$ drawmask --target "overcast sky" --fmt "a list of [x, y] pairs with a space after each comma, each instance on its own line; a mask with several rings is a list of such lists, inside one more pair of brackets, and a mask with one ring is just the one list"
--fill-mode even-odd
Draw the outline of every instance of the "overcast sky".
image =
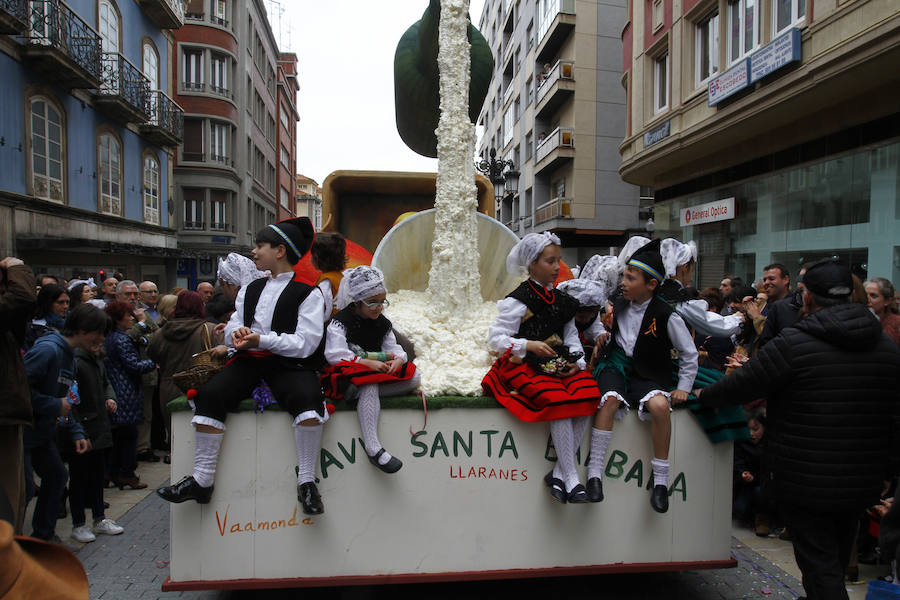
[[[282, 50], [297, 52], [299, 63], [299, 110], [297, 171], [316, 180], [321, 185], [329, 173], [340, 169], [420, 171], [437, 171], [437, 160], [417, 155], [403, 143], [396, 130], [393, 83], [393, 59], [397, 43], [404, 32], [420, 18], [428, 4], [427, 0], [300, 0], [283, 0], [281, 4], [280, 46]], [[470, 12], [473, 23], [477, 26], [485, 0], [471, 0]], [[271, 21], [277, 40], [279, 36], [278, 19], [273, 15]]]

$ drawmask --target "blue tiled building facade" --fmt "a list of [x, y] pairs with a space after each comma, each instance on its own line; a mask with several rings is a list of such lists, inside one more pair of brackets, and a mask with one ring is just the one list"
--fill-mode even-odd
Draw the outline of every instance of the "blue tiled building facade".
[[170, 30], [183, 24], [183, 7], [178, 0], [0, 0], [0, 85], [0, 223], [0, 254], [17, 254], [36, 269], [67, 277], [122, 271], [130, 280], [154, 279], [162, 289], [174, 281], [175, 262], [180, 255], [170, 220], [175, 208], [170, 197], [172, 156], [183, 135], [183, 113], [168, 95], [170, 54], [173, 43]]

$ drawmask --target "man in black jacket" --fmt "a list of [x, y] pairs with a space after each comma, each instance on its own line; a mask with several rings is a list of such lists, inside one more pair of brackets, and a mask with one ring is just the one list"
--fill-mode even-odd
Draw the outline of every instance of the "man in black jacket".
[[808, 317], [785, 329], [739, 370], [699, 392], [701, 403], [711, 406], [744, 403], [761, 396], [768, 397], [768, 443], [763, 460], [764, 482], [792, 535], [796, 559], [803, 575], [803, 584], [809, 599], [848, 598], [843, 579], [860, 511], [877, 502], [888, 467], [900, 369], [900, 353], [865, 306], [849, 303], [853, 285], [849, 268], [835, 260], [827, 259], [814, 264], [806, 273], [803, 300]]

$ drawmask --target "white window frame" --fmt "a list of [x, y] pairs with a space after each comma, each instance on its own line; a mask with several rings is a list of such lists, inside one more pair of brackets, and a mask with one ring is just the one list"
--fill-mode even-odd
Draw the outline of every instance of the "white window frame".
[[[32, 183], [32, 192], [36, 197], [59, 203], [65, 203], [65, 139], [66, 133], [63, 121], [63, 114], [57, 105], [44, 96], [35, 96], [30, 98], [30, 116], [28, 123], [31, 147], [30, 160]], [[41, 123], [43, 135], [33, 130], [36, 118]], [[43, 110], [39, 113], [35, 113], [36, 103], [43, 103]], [[55, 177], [51, 175], [51, 165], [55, 165], [59, 175]], [[39, 170], [35, 167], [43, 161], [43, 168]]]
[[228, 80], [229, 60], [227, 56], [212, 53], [210, 61], [211, 66], [210, 79], [211, 91], [224, 95], [228, 95]]
[[805, 22], [805, 18], [807, 6], [807, 0], [787, 0], [791, 6], [791, 14], [789, 22], [780, 29], [778, 27], [778, 5], [781, 0], [772, 0], [772, 23], [773, 39], [788, 30]]
[[197, 49], [191, 49], [187, 48], [183, 50], [182, 73], [182, 83], [185, 90], [192, 91], [202, 91], [204, 88], [204, 67], [203, 62], [204, 51]]
[[287, 189], [282, 186], [280, 189], [280, 202], [282, 207], [286, 210], [290, 211], [290, 195]]
[[228, 151], [229, 147], [228, 138], [230, 134], [230, 128], [228, 124], [210, 121], [210, 161], [224, 164], [228, 164]]
[[152, 156], [145, 156], [143, 162], [143, 206], [144, 222], [156, 225], [160, 225], [160, 166], [158, 160]]
[[516, 119], [515, 110], [515, 104], [510, 104], [504, 112], [503, 119], [503, 139], [502, 146], [504, 147], [512, 141]]
[[210, 198], [210, 229], [218, 231], [226, 231], [228, 226], [227, 211], [228, 203], [227, 199], [223, 200], [214, 199]]
[[[653, 58], [653, 114], [655, 115], [663, 112], [669, 108], [670, 102], [670, 55], [667, 47], [664, 51]], [[664, 102], [660, 102], [660, 93], [661, 88], [664, 92]]]
[[[695, 23], [695, 87], [699, 87], [704, 84], [714, 75], [719, 72], [719, 13], [717, 9]], [[706, 49], [706, 55], [704, 58], [704, 45]], [[708, 74], [703, 75], [705, 69]]]
[[213, 15], [216, 19], [214, 22], [219, 25], [224, 27], [228, 27], [227, 10], [227, 4], [226, 0], [213, 0]]
[[[760, 47], [761, 34], [760, 29], [760, 4], [762, 0], [734, 0], [728, 2], [726, 29], [728, 33], [726, 47], [727, 56], [726, 63], [731, 65], [736, 63]], [[752, 33], [753, 39], [748, 43], [746, 36], [746, 19], [748, 12], [752, 13], [753, 24]], [[735, 16], [737, 16], [738, 28], [737, 26], [738, 35], [737, 42], [739, 46], [737, 55], [734, 54], [734, 46], [735, 40], [732, 34], [734, 28]]]
[[184, 221], [183, 228], [190, 230], [202, 230], [204, 227], [203, 211], [204, 199], [195, 199], [185, 198], [183, 203], [184, 205]]
[[99, 135], [98, 146], [99, 156], [98, 160], [99, 170], [98, 178], [99, 206], [98, 212], [118, 216], [122, 216], [122, 154], [121, 145], [116, 137], [109, 133], [103, 133]]

